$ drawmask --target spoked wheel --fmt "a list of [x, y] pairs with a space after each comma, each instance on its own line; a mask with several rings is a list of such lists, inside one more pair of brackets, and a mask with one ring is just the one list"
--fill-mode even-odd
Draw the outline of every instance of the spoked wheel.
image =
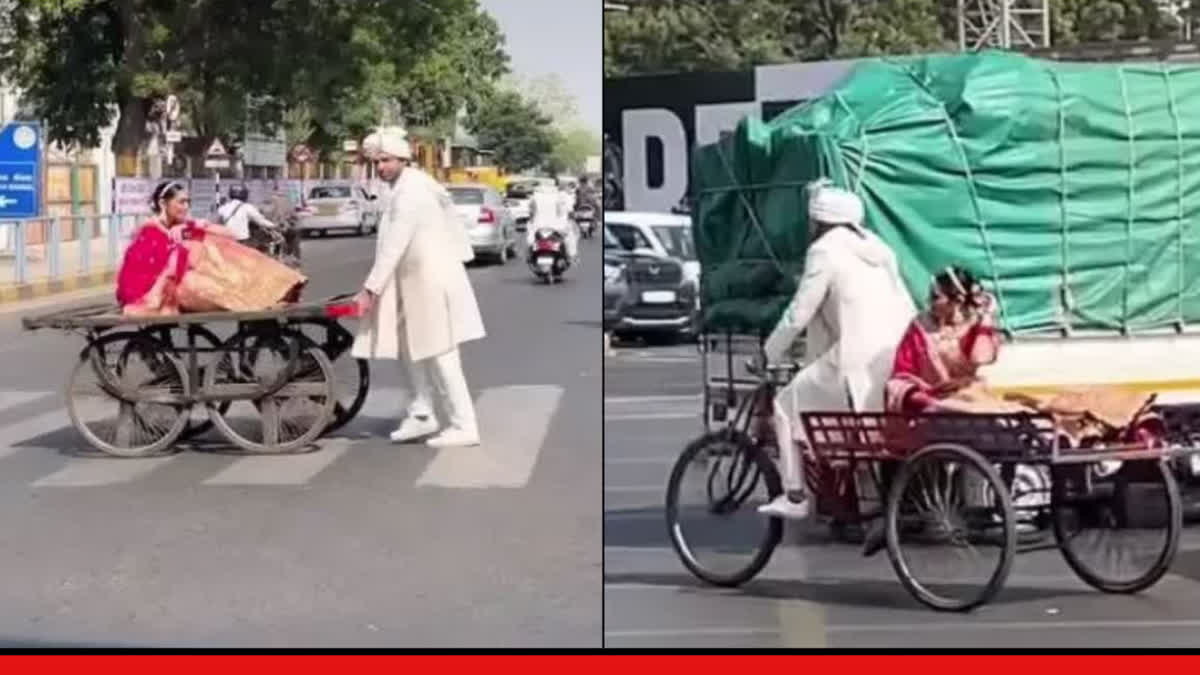
[[313, 331], [305, 332], [307, 336], [319, 344], [333, 364], [335, 395], [336, 400], [332, 420], [322, 434], [328, 434], [341, 428], [357, 416], [366, 400], [370, 384], [370, 371], [366, 360], [353, 358], [350, 354], [355, 337], [337, 321], [310, 321], [301, 325], [316, 327], [323, 331], [322, 337], [313, 336]]
[[[227, 341], [217, 362], [206, 371], [205, 392], [213, 394], [243, 394], [245, 398], [233, 400], [227, 412], [222, 412], [216, 402], [209, 402], [209, 412], [217, 428], [237, 446], [250, 452], [273, 454], [296, 452], [309, 446], [323, 431], [331, 416], [335, 403], [332, 366], [322, 350], [302, 334], [293, 332], [261, 333], [252, 328], [239, 332]], [[277, 382], [295, 356], [295, 364], [286, 384], [264, 396], [256, 395], [260, 388]]]
[[666, 497], [666, 518], [671, 542], [685, 567], [700, 579], [718, 586], [737, 586], [751, 579], [763, 569], [770, 559], [782, 536], [783, 524], [779, 518], [767, 517], [757, 513], [757, 508], [782, 493], [781, 481], [774, 463], [747, 435], [733, 430], [725, 430], [703, 435], [684, 448], [670, 475]]
[[1135, 593], [1152, 586], [1168, 571], [1177, 550], [1182, 526], [1182, 509], [1177, 482], [1165, 462], [1144, 460], [1056, 467], [1052, 495], [1052, 525], [1056, 540], [1068, 565], [1087, 584], [1107, 593]]
[[1016, 520], [1011, 496], [994, 467], [976, 452], [964, 446], [949, 444], [937, 444], [921, 449], [903, 464], [889, 495], [885, 517], [888, 553], [897, 576], [908, 591], [923, 604], [941, 611], [966, 611], [988, 602], [1004, 586], [1016, 552]]
[[[196, 337], [197, 357], [197, 383], [203, 383], [206, 369], [218, 360], [221, 340], [210, 330], [200, 325], [165, 327], [159, 330], [157, 336], [159, 340], [171, 344], [184, 369], [189, 371], [188, 342], [188, 333], [189, 327]], [[213, 428], [213, 423], [209, 416], [207, 406], [198, 404], [192, 406], [189, 413], [187, 425], [181, 435], [181, 439], [188, 440], [204, 434]], [[232, 402], [222, 401], [218, 404], [222, 412], [227, 412]]]
[[83, 351], [70, 377], [67, 388], [67, 410], [72, 423], [92, 446], [104, 453], [121, 457], [145, 457], [161, 453], [176, 441], [188, 423], [190, 405], [180, 402], [188, 389], [186, 372], [168, 345], [139, 333], [122, 331], [104, 335], [90, 343]]

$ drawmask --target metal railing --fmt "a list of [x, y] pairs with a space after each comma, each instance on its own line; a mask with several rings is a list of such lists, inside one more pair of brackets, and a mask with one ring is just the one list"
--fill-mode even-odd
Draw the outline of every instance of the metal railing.
[[0, 221], [0, 284], [24, 284], [36, 281], [56, 281], [79, 275], [116, 270], [134, 229], [149, 216], [135, 213], [57, 216], [16, 220]]

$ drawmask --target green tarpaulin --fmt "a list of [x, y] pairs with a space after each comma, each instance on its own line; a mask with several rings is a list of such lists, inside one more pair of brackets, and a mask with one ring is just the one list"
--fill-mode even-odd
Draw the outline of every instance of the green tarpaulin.
[[693, 164], [695, 235], [703, 270], [705, 316], [710, 330], [769, 331], [794, 289], [794, 278], [801, 272], [807, 239], [804, 184], [823, 175], [859, 194], [865, 200], [868, 225], [895, 249], [912, 296], [923, 304], [932, 274], [949, 264], [965, 264], [999, 297], [1005, 327], [1016, 334], [1062, 328], [1136, 331], [1200, 320], [1200, 67], [1175, 65], [1074, 64], [1036, 60], [1003, 51], [864, 62], [826, 96], [786, 112], [768, 123], [749, 118], [721, 142], [698, 149]]

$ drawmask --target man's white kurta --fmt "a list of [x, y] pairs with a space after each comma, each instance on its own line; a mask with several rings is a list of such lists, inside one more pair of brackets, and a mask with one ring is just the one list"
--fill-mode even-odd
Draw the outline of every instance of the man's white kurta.
[[449, 216], [423, 177], [413, 170], [405, 168], [392, 189], [381, 191], [382, 215], [377, 241], [375, 261], [364, 286], [378, 296], [371, 314], [362, 318], [352, 353], [355, 358], [424, 360], [447, 352], [466, 342], [482, 338], [486, 334], [475, 296], [463, 261], [462, 247], [454, 232], [461, 229], [461, 223], [445, 221]]
[[462, 262], [471, 262], [474, 258], [474, 251], [466, 225], [459, 215], [448, 190], [434, 178], [420, 169], [408, 167], [404, 171], [414, 183], [418, 182], [434, 193], [443, 211], [456, 248], [460, 251]]
[[[804, 401], [819, 401], [835, 410], [845, 409], [850, 396], [856, 411], [878, 411], [883, 409], [883, 392], [900, 339], [917, 311], [899, 273], [895, 255], [885, 243], [869, 231], [837, 226], [810, 245], [798, 290], [783, 317], [764, 345], [767, 358], [773, 362], [784, 361], [796, 337], [807, 328], [805, 347], [807, 363], [799, 378], [806, 383], [794, 394]], [[843, 403], [832, 408], [834, 401]]]

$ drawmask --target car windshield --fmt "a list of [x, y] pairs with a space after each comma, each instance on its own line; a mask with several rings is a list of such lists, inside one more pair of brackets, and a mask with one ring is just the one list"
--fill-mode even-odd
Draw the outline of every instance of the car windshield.
[[527, 184], [515, 183], [508, 186], [506, 193], [507, 198], [514, 199], [524, 199], [529, 197], [532, 188]]
[[450, 188], [449, 190], [453, 202], [458, 205], [480, 205], [484, 203], [484, 195], [482, 190], [463, 188]]
[[330, 186], [314, 187], [310, 194], [310, 199], [347, 199], [351, 197], [351, 189], [348, 187]]
[[622, 249], [629, 251], [633, 251], [637, 249], [646, 249], [653, 250], [653, 246], [647, 237], [637, 228], [631, 225], [623, 224], [609, 224], [606, 229], [610, 230], [612, 235], [617, 241]]
[[693, 261], [698, 260], [690, 228], [683, 226], [651, 226], [652, 230], [658, 238], [670, 256], [686, 261]]

